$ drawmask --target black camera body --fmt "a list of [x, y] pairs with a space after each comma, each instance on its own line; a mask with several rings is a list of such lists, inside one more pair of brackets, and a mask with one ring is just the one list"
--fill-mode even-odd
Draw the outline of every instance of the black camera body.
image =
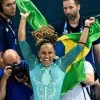
[[13, 63], [12, 70], [12, 74], [18, 78], [19, 79], [23, 79], [26, 73], [25, 66], [24, 66], [21, 64], [19, 64], [15, 63], [14, 65]]

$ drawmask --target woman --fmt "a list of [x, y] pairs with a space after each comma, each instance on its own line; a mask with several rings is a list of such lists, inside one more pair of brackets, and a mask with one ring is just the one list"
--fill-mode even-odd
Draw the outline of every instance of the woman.
[[[37, 45], [38, 49], [38, 57], [35, 56], [32, 52], [32, 51], [29, 46], [25, 40], [26, 40], [26, 34], [25, 30], [26, 20], [29, 14], [30, 13], [22, 14], [21, 12], [21, 17], [19, 29], [18, 35], [19, 43], [22, 53], [25, 59], [29, 66], [30, 79], [31, 79], [32, 86], [34, 90], [34, 99], [37, 100], [60, 100], [61, 89], [63, 81], [65, 75], [65, 71], [66, 67], [67, 66], [72, 62], [74, 61], [77, 56], [83, 49], [83, 48], [88, 36], [88, 33], [90, 25], [91, 24], [95, 21], [94, 20], [92, 17], [91, 20], [86, 20], [86, 26], [83, 32], [83, 33], [80, 38], [79, 43], [76, 47], [75, 47], [66, 55], [60, 58], [55, 61], [53, 61], [53, 60], [55, 56], [55, 52], [54, 47], [53, 40], [55, 40], [55, 38], [50, 38], [50, 33], [46, 38], [46, 36], [41, 40], [40, 41]], [[74, 54], [74, 56], [73, 56], [69, 54]]]

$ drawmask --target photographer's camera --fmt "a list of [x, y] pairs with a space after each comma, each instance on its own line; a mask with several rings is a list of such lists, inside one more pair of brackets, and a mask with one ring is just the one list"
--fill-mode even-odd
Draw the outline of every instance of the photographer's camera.
[[20, 64], [15, 63], [14, 65], [13, 63], [12, 70], [13, 74], [16, 78], [21, 79], [23, 79], [26, 73], [25, 71], [25, 67], [24, 69], [23, 66]]

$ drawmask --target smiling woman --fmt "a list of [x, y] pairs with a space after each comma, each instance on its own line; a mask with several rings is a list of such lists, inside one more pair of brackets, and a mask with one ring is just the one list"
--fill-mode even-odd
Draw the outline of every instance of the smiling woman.
[[39, 50], [38, 56], [41, 60], [41, 61], [45, 66], [49, 66], [53, 60], [55, 54], [54, 47], [53, 48], [52, 44], [44, 43], [46, 44], [43, 44], [40, 48], [40, 52]]

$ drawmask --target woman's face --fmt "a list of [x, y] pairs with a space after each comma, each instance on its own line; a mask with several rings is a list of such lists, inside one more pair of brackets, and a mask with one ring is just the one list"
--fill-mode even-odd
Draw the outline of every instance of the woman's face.
[[44, 67], [48, 67], [52, 62], [55, 55], [55, 51], [53, 45], [49, 43], [47, 43], [43, 44], [40, 48], [40, 52], [39, 50], [38, 55], [42, 64], [46, 66]]

